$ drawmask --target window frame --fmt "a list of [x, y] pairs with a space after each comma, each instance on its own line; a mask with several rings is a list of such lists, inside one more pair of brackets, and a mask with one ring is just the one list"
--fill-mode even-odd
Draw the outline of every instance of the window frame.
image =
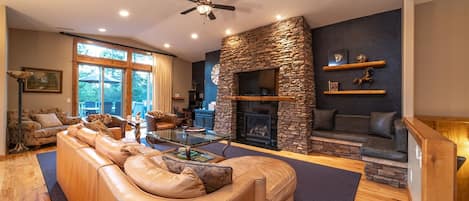
[[[73, 57], [72, 61], [73, 65], [72, 74], [72, 114], [77, 116], [78, 110], [78, 81], [79, 77], [78, 70], [78, 65], [82, 63], [87, 64], [111, 67], [124, 69], [123, 92], [123, 110], [122, 114], [126, 116], [131, 114], [132, 110], [132, 103], [131, 105], [132, 97], [132, 70], [152, 72], [152, 65], [141, 64], [139, 63], [135, 63], [132, 61], [134, 52], [142, 54], [149, 54], [149, 52], [142, 51], [134, 48], [124, 47], [117, 45], [101, 42], [88, 40], [80, 38], [75, 37], [73, 40]], [[78, 43], [91, 44], [108, 48], [122, 50], [127, 52], [127, 61], [116, 60], [112, 59], [104, 58], [93, 57], [85, 55], [79, 55], [77, 49]]]

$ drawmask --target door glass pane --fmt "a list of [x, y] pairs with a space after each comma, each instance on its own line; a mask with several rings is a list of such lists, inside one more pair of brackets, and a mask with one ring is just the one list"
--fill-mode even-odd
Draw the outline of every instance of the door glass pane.
[[123, 82], [122, 84], [123, 76], [123, 70], [114, 68], [104, 68], [104, 88], [103, 93], [104, 91], [103, 112], [106, 114], [110, 114], [120, 116], [122, 116], [122, 109], [123, 103], [122, 105], [123, 95]]
[[138, 71], [132, 71], [132, 116], [136, 116], [139, 111], [143, 119], [146, 112], [153, 110], [152, 109], [152, 81], [150, 72]]
[[101, 109], [101, 69], [103, 68], [97, 66], [84, 64], [80, 64], [79, 67], [78, 97], [79, 101], [79, 116], [85, 116], [91, 114], [95, 114], [100, 113]]
[[77, 43], [77, 53], [80, 55], [84, 55], [92, 57], [102, 58], [118, 60], [123, 61], [127, 61], [127, 51], [122, 50], [118, 49], [113, 49], [96, 45], [83, 43]]

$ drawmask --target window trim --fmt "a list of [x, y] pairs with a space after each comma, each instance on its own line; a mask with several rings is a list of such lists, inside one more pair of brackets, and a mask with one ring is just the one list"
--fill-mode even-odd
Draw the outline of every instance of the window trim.
[[[147, 54], [151, 52], [147, 52], [133, 48], [128, 48], [107, 43], [100, 42], [88, 40], [76, 37], [75, 36], [73, 40], [72, 79], [72, 114], [77, 116], [78, 110], [78, 80], [79, 76], [78, 71], [78, 66], [80, 63], [103, 66], [118, 68], [124, 69], [123, 92], [123, 116], [131, 114], [132, 110], [131, 106], [132, 96], [132, 70], [152, 72], [152, 65], [141, 64], [137, 63], [133, 63], [133, 53]], [[119, 50], [127, 51], [127, 61], [116, 60], [104, 58], [100, 58], [83, 55], [79, 55], [77, 52], [77, 47], [78, 43], [83, 43], [96, 45]]]

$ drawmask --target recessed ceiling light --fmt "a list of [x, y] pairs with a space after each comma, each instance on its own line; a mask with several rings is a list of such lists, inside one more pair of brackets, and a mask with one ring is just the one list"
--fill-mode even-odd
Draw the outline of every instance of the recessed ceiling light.
[[99, 28], [98, 31], [101, 32], [105, 32], [108, 31], [104, 28]]
[[165, 43], [164, 46], [166, 48], [170, 48], [171, 46], [169, 43]]
[[276, 19], [279, 21], [283, 19], [283, 16], [281, 15], [276, 15]]
[[225, 34], [227, 35], [231, 35], [232, 33], [233, 32], [229, 29], [226, 29]]
[[129, 12], [126, 10], [120, 10], [119, 13], [120, 16], [123, 17], [128, 17], [129, 16]]
[[192, 33], [191, 36], [192, 39], [197, 39], [198, 38], [198, 34], [196, 33]]

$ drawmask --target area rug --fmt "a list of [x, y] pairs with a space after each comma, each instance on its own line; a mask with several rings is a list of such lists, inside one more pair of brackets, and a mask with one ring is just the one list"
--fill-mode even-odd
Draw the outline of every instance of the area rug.
[[[250, 155], [257, 156], [264, 156], [274, 158], [285, 161], [295, 169], [297, 176], [297, 188], [295, 194], [295, 201], [354, 201], [361, 176], [360, 173], [353, 172], [302, 161], [249, 150], [242, 148], [231, 146], [225, 152], [227, 158], [237, 157]], [[37, 155], [50, 195], [52, 201], [64, 201], [66, 199], [56, 180], [55, 167], [56, 162], [55, 160], [56, 152], [50, 152]], [[220, 154], [224, 144], [217, 143], [200, 147], [215, 154]], [[159, 144], [155, 147], [161, 151], [174, 147], [167, 144]], [[147, 144], [144, 138], [141, 143]]]

